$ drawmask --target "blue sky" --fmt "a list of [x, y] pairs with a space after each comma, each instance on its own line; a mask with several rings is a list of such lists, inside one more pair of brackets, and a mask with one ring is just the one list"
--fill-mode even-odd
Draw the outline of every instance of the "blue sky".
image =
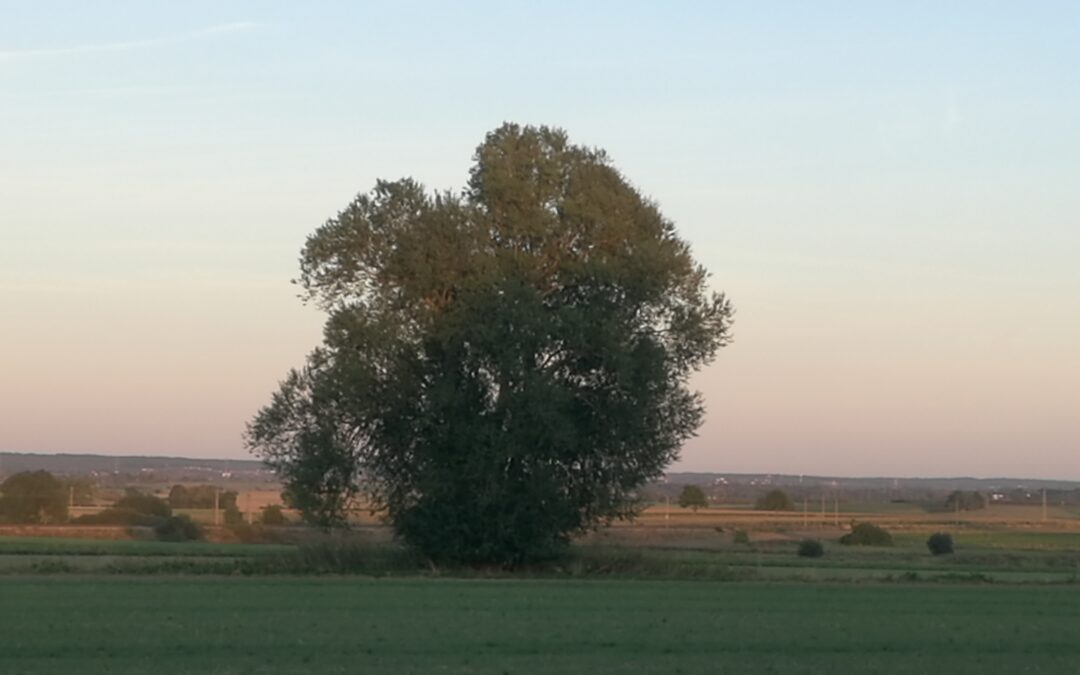
[[318, 341], [322, 317], [299, 303], [290, 284], [304, 237], [377, 179], [410, 175], [439, 190], [463, 185], [473, 150], [485, 133], [505, 120], [562, 126], [576, 142], [603, 147], [633, 183], [657, 200], [738, 307], [735, 343], [694, 382], [706, 395], [710, 417], [676, 468], [803, 473], [1080, 477], [1080, 362], [1074, 350], [1080, 339], [1080, 125], [1080, 10], [1068, 3], [548, 3], [7, 3], [0, 29], [0, 448], [9, 450], [244, 456], [239, 433], [282, 375]]

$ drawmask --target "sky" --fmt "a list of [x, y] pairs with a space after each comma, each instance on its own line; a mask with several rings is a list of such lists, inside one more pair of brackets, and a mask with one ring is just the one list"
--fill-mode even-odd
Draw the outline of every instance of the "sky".
[[865, 476], [1005, 476], [1080, 479], [1080, 9], [1075, 3], [937, 2], [487, 2], [0, 2], [0, 450], [241, 458], [243, 426], [320, 339], [323, 315], [297, 298], [298, 254], [306, 236], [380, 178], [413, 177], [434, 189], [461, 188], [483, 134], [506, 121], [563, 127], [575, 143], [604, 148], [633, 185], [656, 201], [737, 308], [734, 343], [692, 381], [705, 397], [708, 418], [673, 470]]

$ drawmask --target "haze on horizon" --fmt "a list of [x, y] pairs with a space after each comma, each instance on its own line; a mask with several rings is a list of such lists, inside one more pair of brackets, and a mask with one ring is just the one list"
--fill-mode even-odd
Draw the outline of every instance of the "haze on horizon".
[[306, 236], [379, 178], [415, 177], [432, 189], [460, 188], [482, 135], [504, 121], [565, 127], [574, 142], [604, 147], [625, 175], [658, 203], [737, 307], [735, 340], [696, 381], [708, 405], [708, 420], [672, 470], [837, 475], [1080, 477], [1080, 190], [1080, 46], [1075, 39], [1080, 9], [1069, 3], [1013, 6], [961, 1], [947, 7], [872, 4], [568, 3], [537, 8], [499, 2], [449, 8], [435, 3], [108, 3], [43, 2], [7, 7], [0, 37], [0, 451], [244, 458], [242, 427], [319, 339], [323, 316], [296, 298], [297, 257]]

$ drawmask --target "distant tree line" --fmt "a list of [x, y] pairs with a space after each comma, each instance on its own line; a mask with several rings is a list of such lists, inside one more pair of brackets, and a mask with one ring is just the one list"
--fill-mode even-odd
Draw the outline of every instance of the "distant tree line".
[[[710, 504], [753, 504], [765, 492], [771, 489], [780, 489], [787, 493], [798, 509], [804, 500], [817, 501], [824, 492], [830, 500], [836, 498], [842, 503], [870, 504], [875, 503], [911, 503], [932, 512], [945, 508], [945, 502], [953, 492], [962, 492], [970, 496], [977, 491], [986, 504], [1042, 504], [1043, 488], [1027, 487], [1016, 487], [985, 489], [979, 491], [943, 489], [935, 487], [906, 486], [899, 488], [873, 487], [853, 487], [815, 484], [799, 485], [764, 485], [758, 482], [729, 480], [724, 483], [692, 482], [703, 490]], [[689, 483], [675, 481], [671, 482], [654, 482], [642, 487], [638, 494], [643, 501], [657, 503], [669, 500], [674, 504], [683, 489]], [[1058, 506], [1080, 505], [1080, 489], [1047, 488], [1046, 495], [1048, 504]], [[950, 509], [956, 509], [950, 501]]]

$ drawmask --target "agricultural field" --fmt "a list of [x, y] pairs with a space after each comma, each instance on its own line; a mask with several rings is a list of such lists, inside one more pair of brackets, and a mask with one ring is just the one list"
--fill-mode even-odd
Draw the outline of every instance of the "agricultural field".
[[810, 501], [805, 512], [800, 501], [792, 511], [759, 511], [743, 505], [731, 505], [693, 510], [658, 503], [645, 509], [631, 527], [739, 527], [765, 529], [830, 529], [856, 521], [871, 521], [889, 527], [915, 529], [931, 529], [949, 525], [968, 527], [1059, 529], [1080, 532], [1080, 511], [1076, 507], [1049, 506], [1044, 520], [1041, 506], [1022, 504], [993, 504], [982, 509], [957, 513], [940, 508], [930, 510], [916, 503], [873, 502], [861, 503], [831, 502], [827, 500], [823, 510], [819, 502]]
[[180, 543], [132, 540], [104, 540], [40, 537], [0, 537], [0, 574], [105, 572], [114, 573], [157, 573], [171, 569], [176, 571], [201, 569], [205, 571], [226, 570], [242, 561], [289, 553], [295, 550], [294, 546], [274, 544], [224, 544], [205, 542]]
[[595, 673], [919, 673], [1074, 672], [1079, 659], [1080, 587], [770, 584], [646, 581], [291, 578], [244, 579], [48, 577], [0, 576], [5, 611], [0, 613], [0, 671], [8, 675], [239, 673]]
[[[995, 507], [954, 522], [938, 520], [939, 515], [909, 507], [908, 511], [874, 514], [862, 511], [856, 520], [883, 524], [893, 535], [894, 547], [850, 547], [837, 543], [850, 522], [805, 521], [800, 514], [724, 509], [691, 510], [661, 507], [648, 510], [637, 522], [606, 528], [580, 538], [567, 558], [515, 573], [522, 576], [567, 577], [615, 576], [629, 578], [843, 582], [848, 581], [959, 581], [1078, 583], [1080, 575], [1080, 520], [1055, 514], [1046, 521], [1030, 522], [1031, 507]], [[391, 540], [389, 527], [361, 524], [348, 535], [329, 537], [303, 527], [229, 529], [207, 527], [208, 542], [175, 543], [145, 540], [77, 540], [78, 526], [55, 526], [64, 537], [30, 536], [0, 536], [0, 574], [57, 573], [153, 574], [169, 573], [259, 575], [341, 573], [345, 574], [413, 576], [432, 573], [430, 565], [404, 554]], [[956, 545], [954, 555], [931, 556], [925, 546], [928, 535], [940, 531], [950, 532]], [[821, 540], [826, 554], [820, 558], [799, 558], [795, 552], [803, 539]], [[136, 529], [95, 527], [85, 532], [119, 538], [137, 536]], [[475, 576], [475, 570], [439, 571], [443, 574]], [[479, 575], [506, 575], [501, 570], [484, 570]], [[48, 525], [26, 531], [44, 534]], [[237, 531], [245, 541], [265, 543], [237, 543]]]
[[[186, 542], [17, 536], [0, 537], [0, 673], [304, 673], [778, 673], [1073, 672], [1080, 659], [1080, 531], [1049, 522], [1045, 528], [989, 521], [942, 524], [915, 514], [892, 514], [893, 547], [842, 546], [836, 541], [845, 530], [824, 522], [805, 530], [797, 523], [777, 523], [771, 514], [744, 510], [734, 522], [724, 513], [699, 512], [602, 530], [579, 540], [565, 557], [525, 569], [437, 569], [391, 542], [387, 528], [365, 527], [346, 535], [300, 537], [293, 543]], [[925, 544], [928, 533], [942, 528], [953, 533], [957, 551], [953, 555], [931, 556]], [[797, 556], [799, 541], [809, 536], [824, 542], [823, 558]]]

